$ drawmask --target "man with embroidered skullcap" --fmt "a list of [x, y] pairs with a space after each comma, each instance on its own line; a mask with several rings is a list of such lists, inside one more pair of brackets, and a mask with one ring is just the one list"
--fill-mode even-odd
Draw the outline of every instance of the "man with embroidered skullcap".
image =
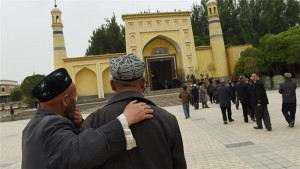
[[138, 169], [144, 168], [155, 169], [170, 169], [175, 168], [182, 169], [186, 168], [186, 164], [185, 160], [181, 135], [178, 123], [176, 117], [165, 110], [158, 107], [152, 102], [144, 98], [142, 93], [145, 87], [145, 80], [143, 76], [144, 72], [144, 63], [136, 56], [132, 54], [110, 59], [110, 67], [112, 78], [110, 82], [112, 89], [117, 93], [108, 101], [107, 105], [93, 113], [88, 117], [87, 117], [82, 126], [84, 128], [93, 128], [101, 126], [107, 123], [119, 115], [118, 111], [122, 112], [122, 111], [129, 102], [136, 99], [139, 102], [145, 102], [154, 110], [152, 119], [144, 121], [130, 127], [134, 136], [137, 147], [123, 153], [115, 158], [111, 159], [95, 168], [107, 168]]
[[152, 113], [152, 109], [144, 103], [130, 102], [118, 118], [112, 119], [106, 124], [98, 128], [93, 129], [89, 129], [79, 132], [79, 128], [82, 123], [82, 119], [80, 111], [76, 108], [77, 96], [76, 88], [66, 69], [61, 68], [54, 71], [45, 77], [36, 85], [32, 91], [32, 95], [40, 102], [40, 106], [35, 115], [23, 130], [22, 139], [22, 169], [49, 169], [53, 168], [62, 169], [74, 169], [91, 168], [100, 165], [109, 159], [121, 153], [126, 151], [126, 145], [128, 142], [126, 133], [132, 133], [127, 129], [123, 129], [123, 123], [129, 126], [142, 120], [152, 118], [148, 113]]

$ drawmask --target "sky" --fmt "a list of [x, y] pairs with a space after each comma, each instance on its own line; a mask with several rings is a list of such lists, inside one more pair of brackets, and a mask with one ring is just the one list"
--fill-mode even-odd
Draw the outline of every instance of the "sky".
[[[0, 80], [14, 80], [21, 84], [25, 77], [35, 74], [42, 74], [46, 75], [54, 70], [53, 47], [53, 37], [51, 24], [51, 11], [54, 7], [54, 0], [0, 0], [0, 33], [1, 43], [0, 76]], [[157, 10], [161, 12], [172, 12], [174, 9], [184, 11], [191, 11], [193, 3], [200, 4], [200, 0], [111, 0], [57, 0], [57, 6], [62, 12], [62, 19], [65, 42], [67, 54], [68, 58], [84, 56], [89, 43], [88, 42], [93, 31], [105, 23], [105, 18], [110, 19], [114, 12], [118, 23], [124, 25], [123, 21], [121, 18], [122, 14], [135, 14], [144, 11], [156, 12]]]

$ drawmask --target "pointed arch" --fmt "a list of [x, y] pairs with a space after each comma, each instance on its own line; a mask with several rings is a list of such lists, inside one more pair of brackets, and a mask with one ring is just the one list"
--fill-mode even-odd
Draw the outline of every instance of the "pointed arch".
[[176, 49], [176, 53], [181, 52], [181, 49], [177, 42], [171, 38], [163, 35], [158, 35], [154, 37], [149, 40], [148, 40], [147, 44], [146, 42], [142, 49], [142, 52], [144, 52], [144, 50], [148, 45], [149, 44], [154, 40], [157, 39], [163, 39], [167, 41]]
[[103, 88], [105, 92], [104, 94], [114, 93], [114, 92], [111, 87], [110, 83], [111, 77], [110, 72], [110, 68], [108, 67], [105, 69], [104, 70], [102, 74], [103, 86]]
[[77, 72], [76, 71], [75, 78], [75, 82], [77, 90], [77, 95], [80, 96], [98, 95], [97, 80], [96, 73], [92, 70], [86, 67], [84, 67]]

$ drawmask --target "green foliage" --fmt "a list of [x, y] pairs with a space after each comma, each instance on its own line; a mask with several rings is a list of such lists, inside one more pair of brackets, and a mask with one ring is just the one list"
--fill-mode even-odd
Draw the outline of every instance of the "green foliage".
[[234, 73], [237, 74], [244, 74], [249, 76], [254, 72], [258, 73], [259, 74], [265, 74], [267, 71], [269, 67], [265, 60], [263, 56], [263, 52], [256, 48], [250, 47], [252, 48], [248, 48], [244, 51], [242, 53], [240, 58], [236, 64], [234, 68]]
[[25, 103], [31, 102], [35, 100], [31, 94], [32, 89], [33, 89], [38, 82], [43, 78], [45, 77], [44, 75], [36, 74], [35, 74], [31, 76], [28, 76], [25, 78], [21, 84], [20, 88], [22, 93], [23, 97], [24, 100], [22, 101], [27, 102]]
[[125, 29], [122, 25], [120, 26], [117, 24], [115, 15], [113, 14], [112, 18], [110, 20], [106, 19], [106, 24], [100, 25], [102, 26], [93, 31], [93, 33], [91, 37], [90, 36], [89, 44], [90, 44], [87, 50], [86, 51], [86, 55], [94, 55], [112, 53], [116, 53], [125, 52]]
[[209, 37], [208, 22], [207, 13], [207, 9], [206, 4], [207, 0], [202, 0], [201, 3], [201, 5], [195, 4], [193, 4], [192, 9], [191, 21], [193, 32], [195, 44], [195, 46], [204, 45], [208, 45], [210, 44]]
[[22, 92], [20, 87], [18, 87], [14, 88], [12, 91], [11, 89], [10, 96], [10, 100], [13, 101], [20, 101], [22, 97]]
[[[255, 47], [259, 47], [261, 38], [266, 34], [277, 34], [288, 29], [293, 26], [300, 24], [300, 1], [294, 0], [217, 0], [220, 20], [222, 28], [225, 46], [244, 44], [251, 44]], [[202, 41], [209, 45], [209, 39], [205, 40], [201, 40], [206, 36], [209, 37], [207, 17], [207, 8], [206, 4], [207, 0], [202, 0], [200, 5], [193, 5], [191, 19], [194, 37], [197, 35], [201, 38], [195, 38], [195, 44], [199, 44], [202, 45]]]
[[265, 54], [266, 60], [268, 63], [272, 63], [272, 68], [271, 66], [272, 73], [276, 74], [280, 74], [282, 69], [286, 65], [296, 64], [300, 64], [300, 26], [296, 26], [296, 27], [291, 28], [287, 31], [282, 32], [276, 35], [267, 35], [262, 38], [261, 43], [261, 48]]

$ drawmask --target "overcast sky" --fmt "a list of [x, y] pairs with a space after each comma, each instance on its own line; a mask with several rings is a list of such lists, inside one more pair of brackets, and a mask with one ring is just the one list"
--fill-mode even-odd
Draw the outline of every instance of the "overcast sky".
[[[54, 70], [53, 53], [53, 46], [51, 20], [51, 11], [54, 7], [54, 0], [1, 0], [1, 30], [1, 41], [0, 80], [14, 80], [20, 83], [24, 78], [33, 74], [47, 74]], [[58, 7], [62, 12], [62, 20], [64, 27], [64, 35], [66, 48], [68, 57], [83, 57], [88, 46], [88, 41], [93, 30], [105, 23], [104, 18], [111, 18], [114, 12], [118, 23], [124, 25], [120, 15], [124, 14], [137, 13], [144, 11], [156, 12], [158, 10], [162, 12], [170, 12], [175, 10], [190, 11], [194, 2], [199, 4], [200, 0], [127, 0], [57, 0]]]

